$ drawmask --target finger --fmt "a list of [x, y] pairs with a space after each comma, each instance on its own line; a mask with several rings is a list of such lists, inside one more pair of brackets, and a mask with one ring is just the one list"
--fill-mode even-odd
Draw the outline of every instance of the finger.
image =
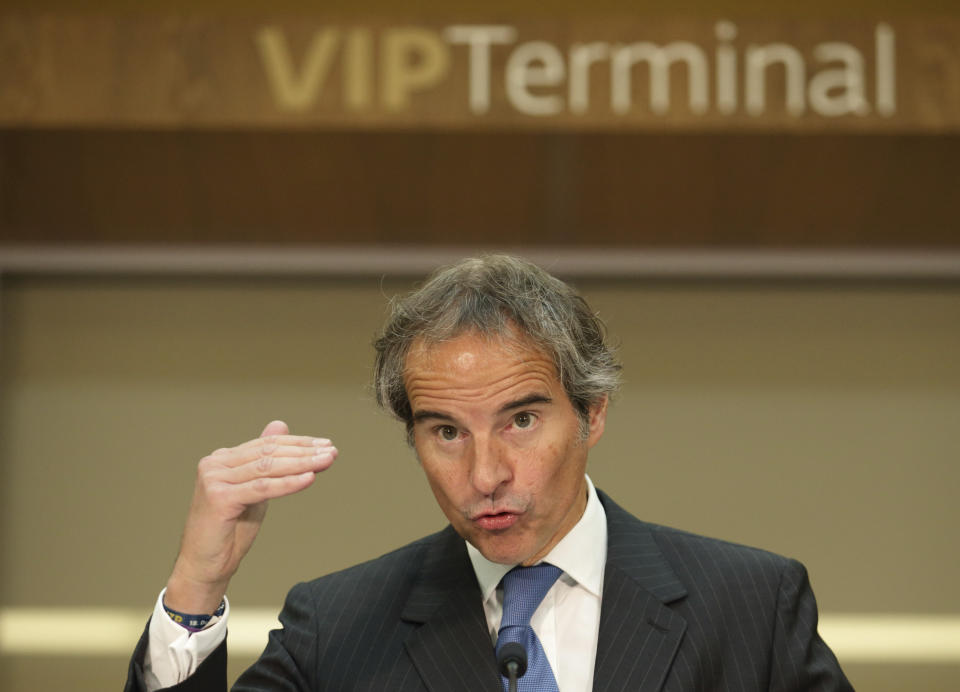
[[316, 477], [315, 473], [311, 471], [298, 474], [279, 477], [266, 477], [258, 478], [232, 486], [231, 491], [231, 499], [243, 505], [250, 505], [296, 493], [310, 486]]
[[278, 420], [274, 420], [267, 424], [260, 436], [260, 438], [275, 435], [285, 435], [289, 433], [289, 426], [284, 421]]
[[258, 478], [276, 478], [300, 474], [306, 472], [318, 473], [328, 468], [337, 457], [338, 451], [334, 446], [306, 454], [299, 453], [291, 454], [278, 454], [262, 456], [249, 460], [244, 464], [224, 467], [211, 475], [211, 480], [239, 484]]
[[334, 448], [333, 444], [328, 440], [320, 438], [308, 440], [304, 443], [297, 441], [292, 444], [284, 444], [284, 438], [279, 438], [281, 442], [275, 442], [276, 438], [271, 437], [258, 440], [257, 444], [245, 445], [230, 450], [218, 460], [225, 466], [234, 467], [267, 457], [307, 457], [329, 451]]
[[254, 439], [232, 448], [220, 448], [207, 456], [215, 458], [216, 463], [228, 466], [235, 466], [266, 455], [272, 455], [282, 448], [299, 448], [303, 454], [310, 454], [317, 450], [333, 447], [331, 441], [325, 438], [285, 435], [273, 435], [265, 437]]

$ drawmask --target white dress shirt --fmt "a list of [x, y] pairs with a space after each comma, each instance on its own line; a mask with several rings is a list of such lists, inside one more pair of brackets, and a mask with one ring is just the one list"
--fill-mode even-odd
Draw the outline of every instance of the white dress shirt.
[[[531, 625], [540, 640], [561, 692], [585, 692], [592, 689], [599, 629], [602, 588], [607, 548], [607, 527], [605, 513], [591, 481], [587, 476], [588, 494], [587, 506], [580, 520], [542, 560], [563, 569], [563, 573], [551, 588], [531, 618]], [[502, 578], [513, 566], [490, 562], [468, 542], [467, 547], [481, 590], [491, 641], [496, 644], [503, 608], [503, 589], [498, 587]]]
[[[543, 560], [563, 569], [563, 574], [551, 588], [531, 619], [531, 625], [541, 641], [561, 692], [591, 691], [598, 638], [603, 577], [607, 546], [607, 529], [605, 513], [590, 479], [586, 477], [588, 492], [587, 506], [580, 520]], [[164, 609], [162, 591], [157, 600], [149, 629], [149, 641], [144, 660], [144, 676], [148, 692], [177, 684], [189, 677], [226, 637], [230, 606], [227, 600], [223, 616], [213, 619], [203, 631], [192, 633], [170, 620]], [[496, 643], [502, 613], [503, 595], [498, 586], [502, 578], [513, 566], [489, 562], [468, 542], [467, 549], [479, 583], [492, 643]]]

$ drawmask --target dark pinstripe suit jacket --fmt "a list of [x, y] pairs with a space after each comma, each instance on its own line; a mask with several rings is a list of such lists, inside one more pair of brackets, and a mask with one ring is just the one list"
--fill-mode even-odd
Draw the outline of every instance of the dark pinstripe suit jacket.
[[[852, 690], [832, 653], [816, 633], [817, 610], [803, 565], [780, 556], [639, 521], [600, 493], [608, 520], [608, 548], [594, 684], [594, 690], [683, 691], [805, 691]], [[449, 528], [377, 559], [292, 588], [280, 617], [284, 629], [272, 632], [262, 658], [237, 681], [233, 691], [272, 690], [360, 690], [419, 691], [502, 690], [476, 580], [462, 539]], [[170, 690], [218, 692], [226, 689], [226, 642], [188, 680]], [[147, 639], [144, 635], [131, 662], [126, 692], [144, 689], [139, 665]]]

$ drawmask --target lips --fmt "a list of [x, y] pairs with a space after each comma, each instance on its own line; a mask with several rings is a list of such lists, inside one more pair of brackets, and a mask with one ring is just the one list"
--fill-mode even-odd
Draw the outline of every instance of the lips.
[[498, 513], [483, 513], [473, 518], [474, 524], [484, 530], [495, 531], [503, 530], [511, 527], [519, 520], [520, 516], [518, 513], [510, 512], [502, 512]]

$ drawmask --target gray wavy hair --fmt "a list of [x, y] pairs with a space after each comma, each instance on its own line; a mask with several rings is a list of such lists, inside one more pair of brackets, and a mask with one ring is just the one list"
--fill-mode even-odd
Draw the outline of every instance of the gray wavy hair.
[[406, 424], [408, 439], [412, 441], [413, 416], [404, 381], [405, 358], [414, 342], [439, 343], [471, 331], [524, 344], [531, 344], [553, 361], [562, 385], [581, 419], [581, 434], [588, 432], [590, 407], [616, 391], [619, 385], [621, 368], [607, 339], [604, 324], [573, 288], [530, 262], [509, 255], [488, 255], [464, 260], [434, 272], [420, 288], [409, 294], [391, 301], [389, 316], [381, 334], [374, 342], [376, 353], [374, 383], [377, 403]]

